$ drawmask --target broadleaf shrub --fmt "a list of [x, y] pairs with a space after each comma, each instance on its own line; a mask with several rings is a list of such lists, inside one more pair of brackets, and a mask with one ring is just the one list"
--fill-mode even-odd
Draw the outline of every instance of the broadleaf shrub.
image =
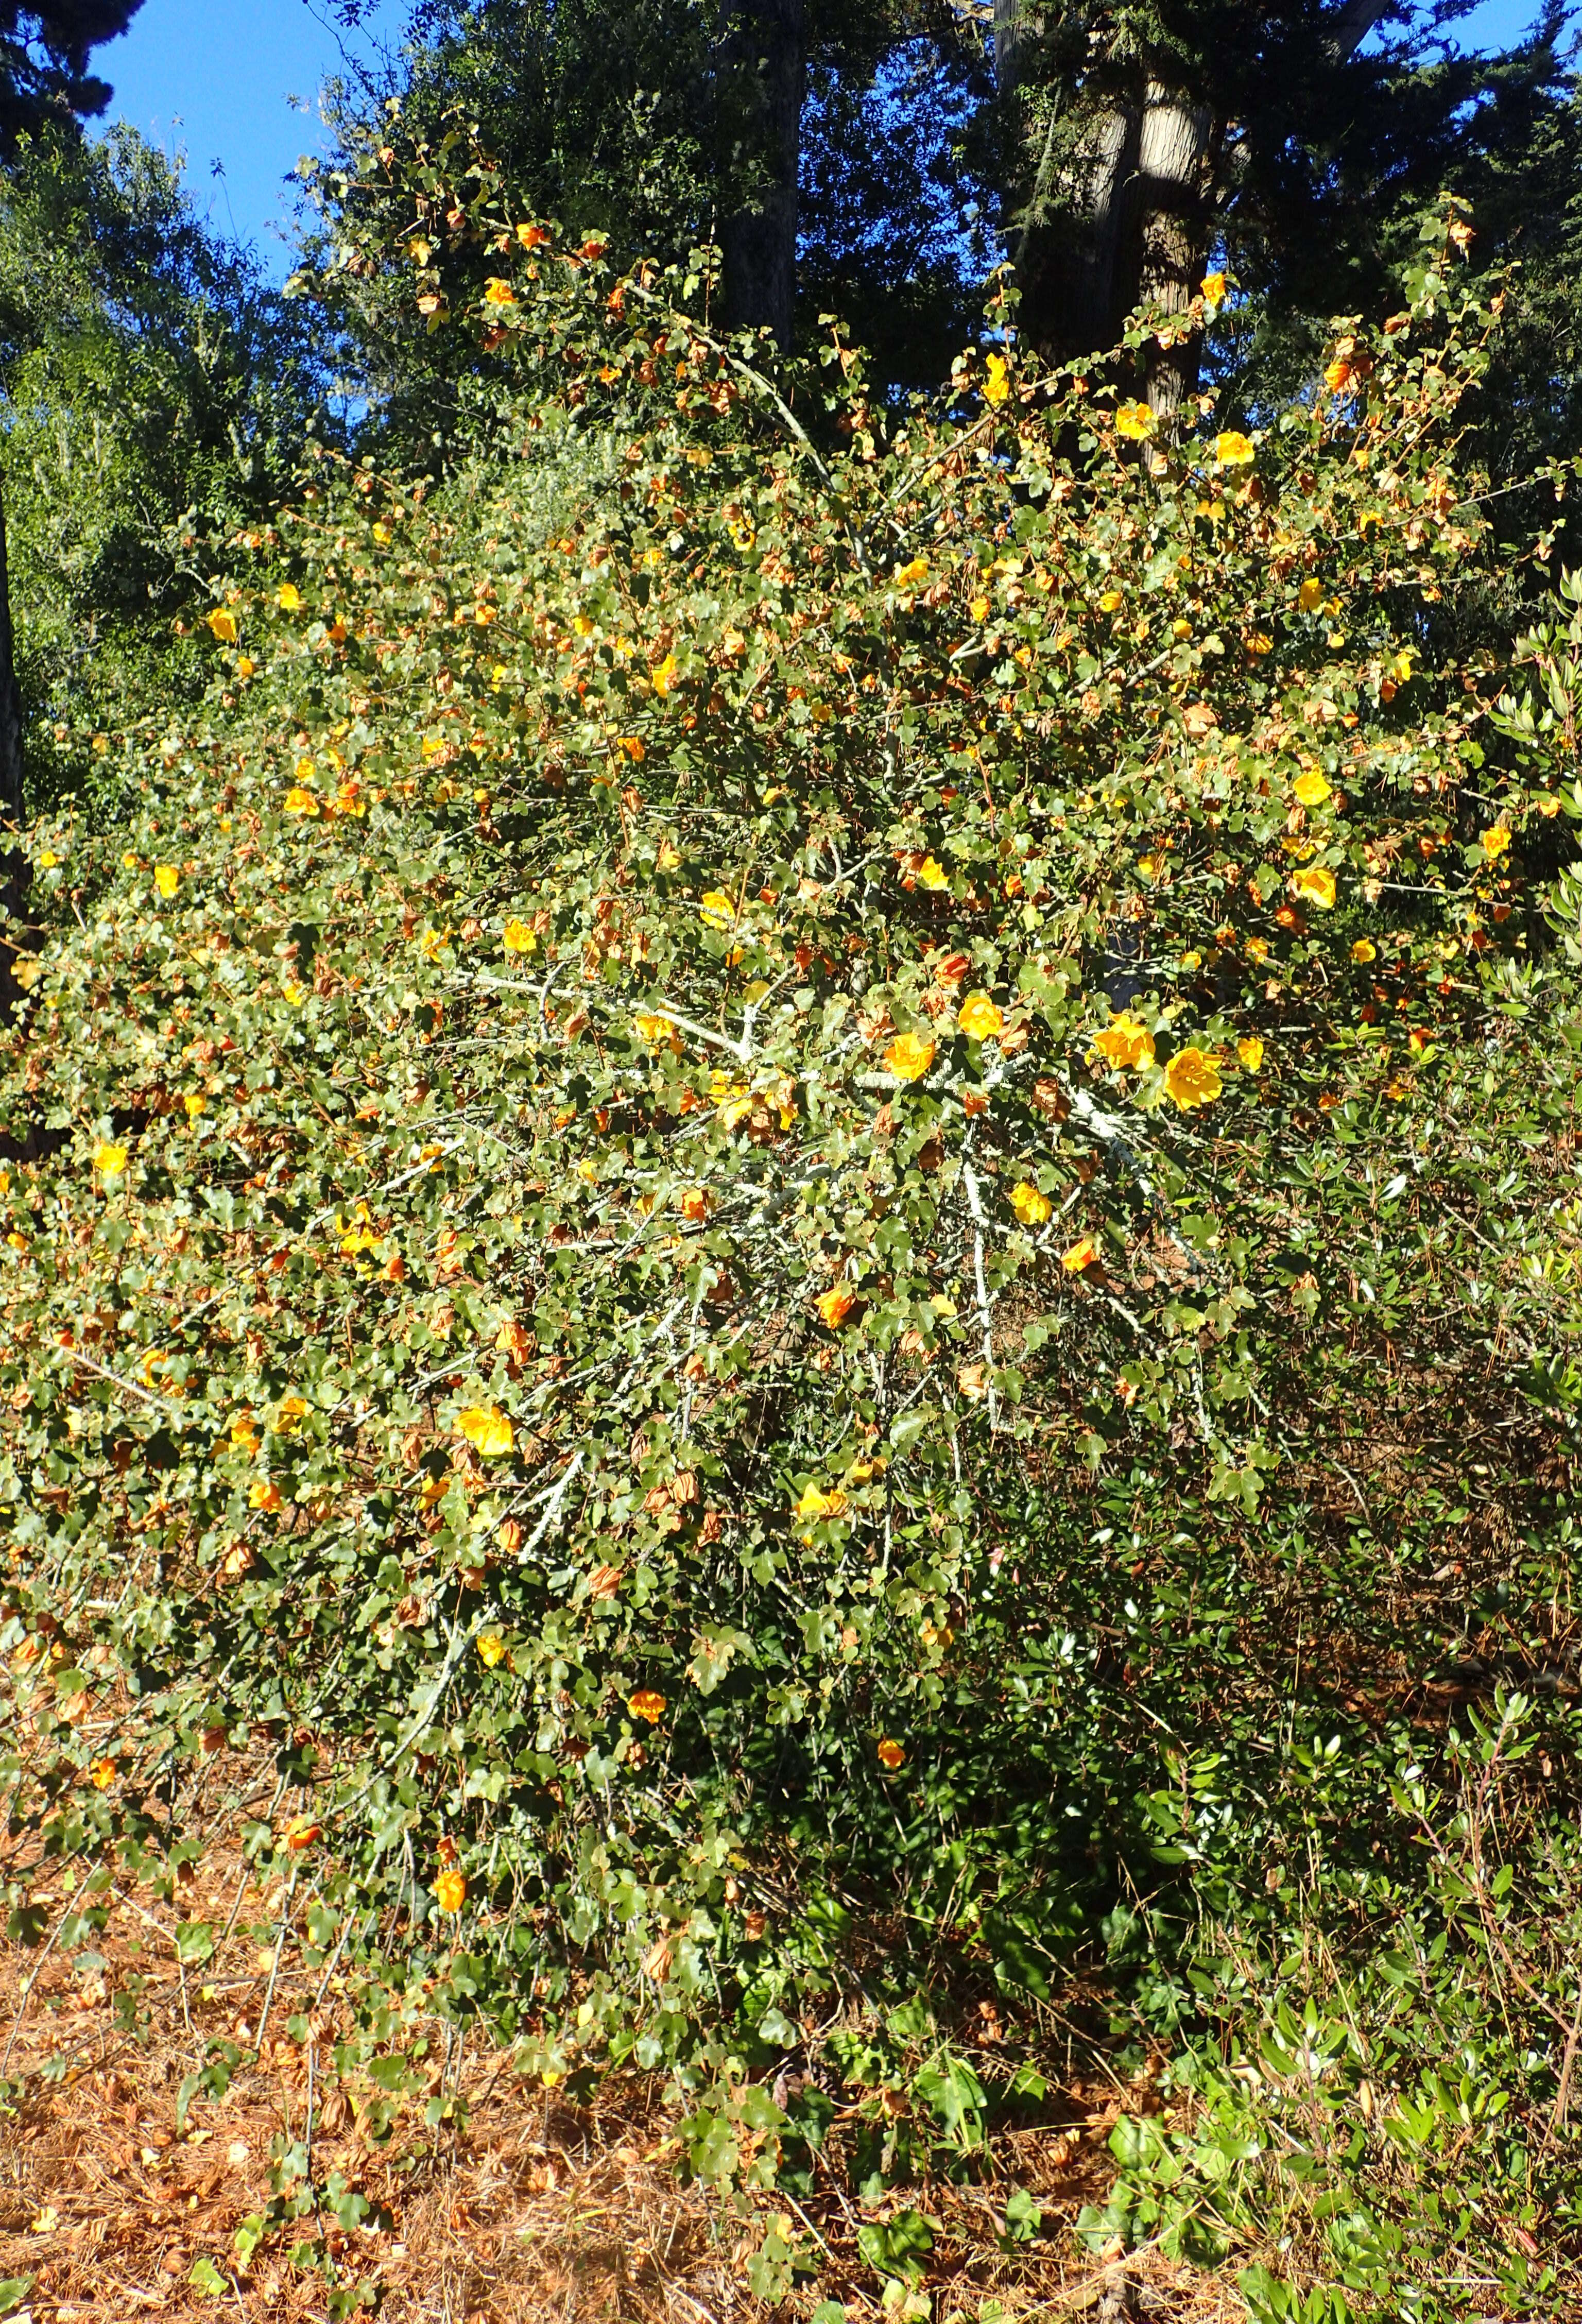
[[[1096, 1942], [1134, 1978], [1129, 2031], [1171, 2045], [1255, 1975], [1201, 1949], [1213, 1918], [1243, 1913], [1275, 1962], [1292, 1833], [1346, 1865], [1404, 1844], [1376, 1751], [1346, 1756], [1308, 1713], [1267, 1731], [1280, 1591], [1366, 1639], [1385, 1521], [1346, 1462], [1362, 1397], [1470, 1399], [1554, 1461], [1577, 1401], [1565, 1352], [1575, 1014], [1568, 617], [1528, 647], [1549, 687], [1461, 644], [1486, 536], [1455, 440], [1495, 318], [1445, 262], [1375, 345], [1352, 335], [1321, 392], [1250, 435], [1213, 426], [1172, 447], [1098, 378], [1025, 376], [1013, 353], [964, 357], [944, 400], [883, 414], [846, 345], [786, 393], [700, 320], [693, 288], [514, 218], [483, 166], [423, 196], [499, 268], [469, 310], [496, 385], [492, 437], [439, 484], [323, 455], [275, 525], [235, 539], [209, 613], [215, 680], [201, 714], [119, 736], [120, 828], [54, 821], [33, 839], [42, 946], [3, 1061], [10, 1140], [1, 1453], [15, 1685], [45, 1756], [19, 1762], [13, 1819], [55, 1851], [152, 1845], [84, 1711], [115, 1681], [163, 1753], [262, 1722], [300, 1796], [248, 1837], [257, 1864], [305, 1873], [315, 1909], [407, 1959], [458, 2014], [482, 2009], [552, 2080], [598, 2061], [669, 2069], [698, 2096], [683, 2143], [696, 2172], [761, 2184], [805, 2167], [827, 2120], [775, 2077], [815, 2047], [870, 2112], [858, 2175], [882, 2186], [939, 2153], [969, 2169], [989, 2118], [1038, 2095], [1014, 2047], [993, 2089], [952, 2038], [944, 1994], [1026, 2010]], [[1132, 2137], [1099, 2246], [1191, 2181], [1183, 2250], [1235, 2236], [1242, 2175], [1263, 2163], [1237, 2084], [1187, 2165], [1160, 2131]], [[1362, 1507], [1329, 1564], [1320, 1479], [1340, 1476]], [[1403, 1488], [1393, 1542], [1467, 1518]], [[1390, 1766], [1411, 1762], [1410, 1712], [1377, 1713]], [[879, 1990], [888, 2015], [832, 2033], [832, 2009]], [[876, 2264], [909, 2282], [923, 2261], [884, 2227]], [[1555, 1570], [1535, 1538], [1528, 1610]]]

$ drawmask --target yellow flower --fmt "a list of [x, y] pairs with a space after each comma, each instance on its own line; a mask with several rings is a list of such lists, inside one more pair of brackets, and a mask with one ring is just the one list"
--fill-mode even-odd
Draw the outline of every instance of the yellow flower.
[[114, 1176], [124, 1173], [127, 1167], [128, 1152], [124, 1145], [107, 1141], [102, 1141], [96, 1145], [92, 1158], [95, 1168], [104, 1176]]
[[707, 1217], [709, 1200], [706, 1190], [701, 1187], [691, 1186], [681, 1190], [680, 1207], [683, 1216], [692, 1222], [699, 1222]]
[[1331, 786], [1322, 773], [1315, 770], [1303, 772], [1298, 776], [1293, 786], [1294, 796], [1304, 807], [1312, 807], [1320, 805], [1331, 796]]
[[155, 882], [158, 891], [162, 898], [168, 900], [174, 897], [179, 884], [180, 873], [174, 866], [160, 865], [155, 870]]
[[466, 1877], [456, 1868], [449, 1868], [440, 1872], [433, 1886], [432, 1892], [441, 1910], [449, 1914], [459, 1914], [464, 1905], [467, 1893]]
[[1255, 457], [1255, 446], [1242, 431], [1228, 430], [1220, 433], [1217, 439], [1215, 452], [1216, 465], [1220, 468], [1250, 464]]
[[1112, 588], [1104, 592], [1098, 600], [1100, 612], [1112, 613], [1119, 609], [1124, 601], [1123, 593], [1118, 589]]
[[507, 920], [502, 934], [503, 947], [509, 953], [522, 954], [529, 954], [537, 948], [538, 938], [529, 924], [519, 918], [512, 918]]
[[1355, 941], [1351, 948], [1351, 956], [1354, 962], [1362, 964], [1373, 962], [1376, 957], [1376, 948], [1371, 940], [1365, 937]]
[[644, 1689], [636, 1692], [628, 1698], [627, 1710], [632, 1717], [642, 1720], [650, 1725], [656, 1725], [664, 1715], [667, 1706], [666, 1698], [655, 1691]]
[[510, 1421], [495, 1406], [465, 1407], [457, 1413], [455, 1422], [457, 1432], [479, 1452], [486, 1457], [498, 1457], [510, 1453], [513, 1448], [514, 1438]]
[[1108, 1027], [1095, 1038], [1093, 1047], [1118, 1070], [1136, 1070], [1141, 1065], [1154, 1063], [1155, 1053], [1154, 1038], [1147, 1028], [1127, 1011], [1114, 1017]]
[[235, 618], [230, 611], [223, 608], [215, 608], [203, 617], [216, 641], [232, 644], [237, 642], [238, 632]]
[[1012, 1189], [1008, 1198], [1012, 1208], [1022, 1223], [1031, 1228], [1044, 1224], [1053, 1213], [1053, 1204], [1049, 1197], [1030, 1183], [1025, 1181], [1019, 1183]]
[[244, 678], [251, 678], [255, 672], [256, 665], [251, 658], [242, 654], [235, 666], [237, 675]]
[[940, 863], [932, 854], [926, 854], [915, 875], [917, 885], [932, 891], [943, 891], [949, 887], [948, 876]]
[[699, 909], [705, 925], [720, 930], [728, 930], [735, 920], [735, 907], [733, 899], [726, 891], [716, 890], [704, 892], [700, 900]]
[[281, 610], [293, 613], [301, 609], [302, 601], [299, 593], [294, 584], [289, 582], [282, 585], [278, 593], [277, 602]]
[[988, 993], [980, 991], [968, 996], [961, 1005], [958, 1019], [961, 1029], [970, 1038], [982, 1041], [998, 1035], [1003, 1028], [1004, 1019], [1002, 1012]]
[[921, 1079], [930, 1068], [935, 1054], [935, 1044], [932, 1038], [914, 1033], [897, 1035], [885, 1051], [885, 1063], [890, 1072], [902, 1081], [912, 1082]]
[[1224, 300], [1227, 288], [1227, 276], [1223, 271], [1216, 271], [1206, 274], [1200, 285], [1200, 294], [1209, 304], [1219, 304]]
[[996, 407], [1006, 401], [1010, 390], [1007, 365], [1003, 357], [997, 354], [990, 354], [987, 360], [987, 375], [982, 391], [985, 401]]
[[1320, 583], [1311, 577], [1302, 580], [1298, 592], [1299, 608], [1304, 612], [1311, 612], [1317, 609], [1322, 601], [1323, 590]]
[[826, 1492], [810, 1482], [796, 1504], [795, 1514], [800, 1519], [806, 1520], [842, 1516], [848, 1506], [848, 1496], [838, 1488]]
[[476, 1643], [478, 1655], [486, 1668], [493, 1669], [504, 1659], [506, 1653], [505, 1642], [497, 1634], [488, 1633], [479, 1637]]
[[977, 622], [981, 622], [988, 617], [990, 608], [990, 600], [985, 595], [978, 595], [970, 602], [969, 610], [970, 618]]
[[299, 784], [291, 788], [286, 795], [283, 803], [284, 811], [290, 814], [308, 818], [316, 818], [321, 814], [321, 804], [314, 793]]
[[1512, 835], [1509, 827], [1500, 825], [1486, 829], [1482, 835], [1482, 844], [1487, 861], [1492, 863], [1499, 860], [1509, 849]]
[[381, 545], [387, 545], [392, 537], [389, 527], [381, 521], [375, 521], [372, 528], [372, 536], [375, 542]]
[[906, 586], [917, 584], [926, 578], [929, 569], [927, 558], [920, 556], [912, 559], [904, 566], [897, 565], [895, 570], [895, 580], [898, 585]]
[[1325, 909], [1332, 908], [1336, 900], [1337, 885], [1334, 874], [1328, 867], [1315, 866], [1297, 872], [1292, 881], [1293, 892]]
[[906, 1754], [902, 1746], [898, 1741], [888, 1737], [880, 1739], [877, 1746], [877, 1756], [882, 1766], [888, 1772], [894, 1772], [899, 1769], [904, 1763]]
[[491, 277], [486, 281], [483, 295], [486, 303], [498, 307], [509, 307], [516, 304], [515, 293], [510, 284], [500, 277]]
[[265, 1478], [255, 1482], [250, 1489], [248, 1505], [255, 1510], [269, 1512], [278, 1511], [281, 1506], [281, 1497], [277, 1486]]
[[1118, 435], [1128, 440], [1144, 441], [1153, 437], [1156, 428], [1155, 415], [1145, 402], [1129, 401], [1118, 408], [1115, 421]]
[[96, 1788], [104, 1790], [115, 1780], [116, 1769], [115, 1761], [108, 1757], [102, 1757], [92, 1764], [90, 1771], [91, 1781]]
[[823, 1323], [832, 1331], [837, 1329], [850, 1313], [854, 1304], [855, 1295], [850, 1287], [842, 1284], [818, 1296], [814, 1305]]
[[1062, 1266], [1066, 1272], [1080, 1274], [1099, 1263], [1099, 1256], [1098, 1246], [1091, 1236], [1083, 1236], [1062, 1254]]
[[678, 672], [675, 653], [667, 653], [651, 673], [651, 680], [655, 692], [662, 697], [667, 696], [676, 682]]
[[183, 1094], [183, 1103], [189, 1120], [194, 1122], [207, 1108], [207, 1099], [202, 1093], [189, 1092]]
[[1237, 1056], [1243, 1067], [1249, 1072], [1255, 1073], [1260, 1070], [1265, 1052], [1265, 1045], [1260, 1037], [1249, 1036], [1237, 1041]]
[[309, 1413], [310, 1407], [306, 1398], [295, 1394], [289, 1394], [281, 1399], [278, 1407], [274, 1425], [276, 1433], [282, 1434], [288, 1434]]
[[1164, 1084], [1167, 1093], [1182, 1111], [1209, 1103], [1219, 1096], [1222, 1086], [1216, 1059], [1193, 1045], [1178, 1052], [1165, 1067]]

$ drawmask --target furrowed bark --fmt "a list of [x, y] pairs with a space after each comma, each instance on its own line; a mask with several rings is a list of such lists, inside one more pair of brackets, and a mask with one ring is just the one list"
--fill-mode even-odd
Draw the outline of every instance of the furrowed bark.
[[[1159, 306], [1169, 315], [1183, 314], [1190, 306], [1202, 272], [1206, 254], [1215, 126], [1209, 109], [1155, 81], [1146, 91], [1140, 134], [1135, 198], [1139, 214], [1138, 260], [1133, 304]], [[1148, 402], [1171, 433], [1182, 403], [1196, 386], [1200, 351], [1199, 335], [1154, 352], [1148, 373]]]
[[797, 198], [801, 114], [805, 93], [806, 44], [804, 0], [726, 0], [722, 49], [726, 69], [738, 97], [736, 161], [762, 180], [749, 202], [726, 218], [722, 232], [724, 311], [729, 328], [769, 327], [781, 348], [789, 353], [794, 337]]

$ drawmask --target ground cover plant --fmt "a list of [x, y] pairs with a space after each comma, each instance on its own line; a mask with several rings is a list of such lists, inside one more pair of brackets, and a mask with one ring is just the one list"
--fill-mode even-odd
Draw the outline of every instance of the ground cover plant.
[[[113, 1883], [144, 1881], [178, 1914], [207, 1831], [184, 1811], [208, 1761], [269, 1741], [274, 1784], [239, 1811], [241, 1847], [308, 1966], [352, 1998], [333, 2064], [377, 2141], [418, 2096], [437, 2136], [459, 2101], [428, 2084], [409, 2027], [434, 2014], [505, 2046], [513, 2074], [578, 2099], [645, 2075], [669, 2094], [679, 2167], [760, 2219], [745, 2279], [754, 2298], [988, 2312], [970, 2269], [944, 2280], [941, 2187], [983, 2187], [1004, 2252], [1033, 2255], [1057, 2223], [1011, 2163], [1080, 2069], [1124, 2093], [1108, 2175], [1074, 2223], [1094, 2256], [1228, 2267], [1256, 2318], [1554, 2314], [1574, 2287], [1577, 1881], [1570, 1582], [1577, 1180], [1576, 586], [1513, 650], [1491, 630], [1487, 516], [1457, 447], [1500, 317], [1440, 218], [1386, 328], [1338, 333], [1320, 386], [1259, 427], [1199, 423], [1170, 442], [1118, 363], [1044, 374], [994, 327], [937, 402], [885, 410], [843, 337], [779, 383], [709, 327], [704, 273], [618, 272], [520, 209], [467, 143], [404, 151], [399, 124], [367, 167], [411, 183], [411, 327], [473, 334], [474, 456], [440, 481], [319, 450], [289, 507], [227, 540], [198, 638], [214, 672], [205, 701], [90, 736], [95, 807], [56, 807], [31, 836], [36, 942], [0, 1065], [7, 1130], [0, 1491], [7, 1527], [13, 1941], [91, 1952]], [[288, 2153], [274, 2209], [211, 2264], [221, 2294], [289, 2251], [345, 2313], [362, 2281], [297, 2226], [317, 2195]], [[201, 2019], [181, 2111], [223, 2108], [251, 2038]], [[221, 1934], [207, 1911], [170, 1922], [194, 1962]]]

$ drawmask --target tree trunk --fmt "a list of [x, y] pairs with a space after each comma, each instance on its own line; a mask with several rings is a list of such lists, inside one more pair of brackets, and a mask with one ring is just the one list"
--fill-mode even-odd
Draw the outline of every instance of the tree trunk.
[[[1049, 362], [1076, 357], [1111, 345], [1128, 306], [1128, 284], [1118, 269], [1127, 211], [1127, 193], [1136, 165], [1140, 108], [1119, 95], [1095, 111], [1073, 145], [1062, 152], [1059, 112], [1052, 113], [1036, 165], [1025, 185], [1008, 239], [1018, 296], [1018, 327], [1024, 337]], [[1021, 142], [1016, 110], [1029, 42], [1042, 28], [1025, 0], [996, 0], [994, 29], [997, 78], [1002, 102], [1011, 115], [1010, 136]]]
[[[1149, 82], [1145, 99], [1134, 193], [1138, 217], [1136, 275], [1128, 305], [1160, 306], [1169, 315], [1183, 314], [1191, 304], [1206, 259], [1215, 125], [1209, 109], [1157, 82]], [[1200, 335], [1154, 351], [1148, 370], [1148, 401], [1168, 434], [1173, 434], [1182, 403], [1197, 385]]]
[[724, 0], [724, 60], [736, 99], [734, 166], [747, 174], [753, 188], [747, 200], [725, 220], [722, 232], [724, 318], [731, 328], [768, 327], [786, 353], [793, 346], [801, 115], [805, 93], [806, 64], [805, 0]]

